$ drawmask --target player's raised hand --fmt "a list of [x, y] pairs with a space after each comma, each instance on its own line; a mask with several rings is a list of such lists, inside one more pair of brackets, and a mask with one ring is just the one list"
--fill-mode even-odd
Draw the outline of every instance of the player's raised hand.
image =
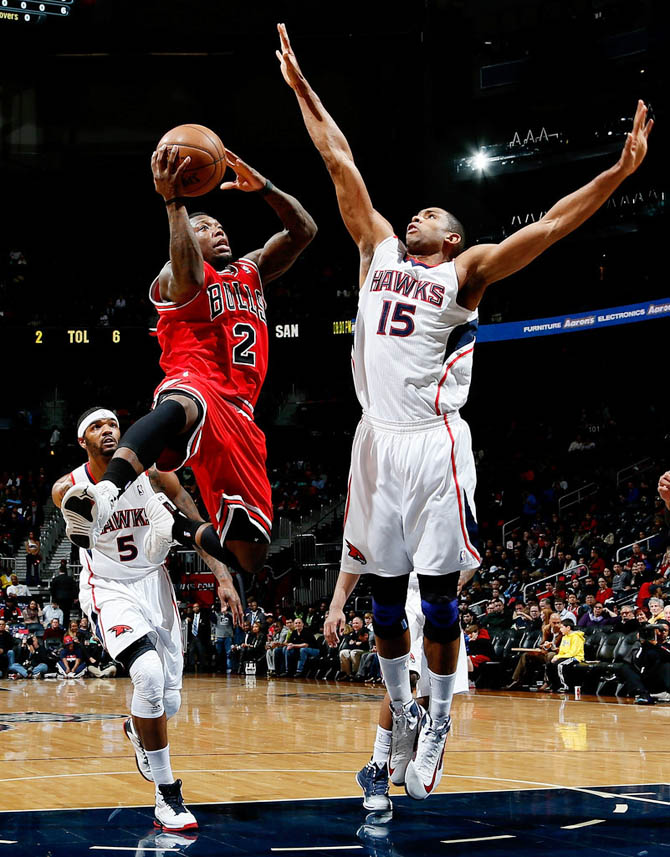
[[276, 50], [276, 55], [280, 63], [281, 70], [284, 78], [288, 85], [300, 95], [305, 95], [306, 91], [306, 82], [298, 63], [290, 43], [285, 24], [277, 24], [277, 27], [280, 39], [280, 46], [281, 50]]
[[647, 120], [648, 109], [643, 101], [639, 99], [632, 130], [628, 135], [619, 163], [627, 175], [632, 174], [639, 166], [646, 155], [648, 146], [647, 141], [654, 124], [654, 119]]
[[191, 161], [190, 155], [179, 162], [178, 158], [179, 152], [179, 146], [162, 146], [152, 153], [151, 165], [156, 191], [166, 199], [171, 199], [179, 195], [181, 187], [181, 174]]
[[324, 636], [329, 647], [336, 647], [340, 639], [342, 629], [345, 624], [345, 620], [344, 611], [331, 608], [329, 611], [324, 624]]
[[260, 191], [266, 185], [266, 179], [232, 152], [228, 149], [226, 152], [226, 163], [233, 169], [236, 174], [236, 179], [234, 182], [228, 181], [221, 184], [220, 189], [225, 191], [233, 189], [248, 192]]
[[670, 471], [667, 471], [659, 477], [658, 490], [659, 495], [664, 502], [667, 508], [670, 510]]

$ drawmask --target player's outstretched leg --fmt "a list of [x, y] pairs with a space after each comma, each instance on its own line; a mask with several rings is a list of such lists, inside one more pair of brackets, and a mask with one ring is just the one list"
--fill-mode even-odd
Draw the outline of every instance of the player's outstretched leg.
[[390, 710], [392, 721], [392, 734], [389, 761], [389, 777], [394, 785], [403, 785], [406, 768], [414, 753], [419, 726], [423, 711], [413, 698], [411, 689], [409, 667], [410, 637], [405, 609], [409, 574], [390, 577], [371, 576], [373, 623], [381, 670], [390, 700]]
[[369, 762], [356, 774], [356, 779], [364, 794], [363, 807], [369, 810], [380, 812], [385, 811], [390, 813], [392, 809], [392, 803], [389, 797], [389, 781], [388, 764], [391, 747], [392, 729], [392, 718], [390, 708], [390, 699], [387, 693], [380, 706], [379, 721], [372, 756]]
[[416, 799], [425, 799], [437, 788], [442, 777], [444, 749], [451, 725], [450, 710], [453, 697], [460, 644], [460, 627], [456, 592], [458, 573], [440, 576], [419, 575], [422, 610], [425, 618], [424, 631], [424, 647], [430, 681], [430, 694], [429, 711], [422, 716], [414, 759], [407, 765], [405, 787], [408, 795]]
[[173, 777], [167, 733], [167, 719], [178, 711], [180, 704], [180, 691], [165, 689], [165, 676], [162, 661], [147, 635], [135, 642], [120, 654], [119, 659], [128, 669], [134, 688], [131, 707], [132, 719], [124, 724], [124, 730], [135, 750], [138, 768], [141, 774], [155, 785], [155, 802], [154, 825], [166, 831], [194, 830], [198, 825], [192, 813], [185, 807], [181, 791], [182, 781]]

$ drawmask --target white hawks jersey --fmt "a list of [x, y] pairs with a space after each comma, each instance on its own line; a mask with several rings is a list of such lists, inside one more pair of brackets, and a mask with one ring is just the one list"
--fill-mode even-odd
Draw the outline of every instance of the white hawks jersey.
[[[80, 558], [83, 572], [88, 570], [101, 577], [120, 580], [139, 579], [161, 567], [150, 563], [144, 552], [144, 539], [150, 527], [145, 508], [147, 500], [154, 494], [148, 475], [144, 471], [119, 498], [111, 516], [92, 550], [80, 549]], [[70, 477], [73, 483], [85, 481], [94, 483], [87, 463], [72, 471]]]
[[445, 262], [433, 267], [424, 265], [406, 254], [405, 245], [394, 235], [382, 241], [375, 250], [369, 271], [360, 292], [352, 353], [352, 367], [357, 396], [365, 413], [385, 421], [407, 423], [456, 412], [465, 404], [470, 387], [473, 351], [478, 325], [478, 314], [457, 304], [458, 284], [454, 262]]

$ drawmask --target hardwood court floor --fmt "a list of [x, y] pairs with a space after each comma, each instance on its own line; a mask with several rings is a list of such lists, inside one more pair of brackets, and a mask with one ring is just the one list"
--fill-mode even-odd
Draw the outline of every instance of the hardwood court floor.
[[[183, 779], [185, 800], [192, 803], [359, 796], [353, 775], [369, 759], [383, 690], [363, 686], [311, 680], [258, 680], [235, 676], [185, 677], [182, 710], [170, 723], [170, 740], [174, 774]], [[624, 699], [585, 697], [578, 701], [553, 695], [478, 691], [456, 697], [452, 713], [454, 724], [448, 744], [441, 792], [492, 791], [557, 786], [589, 786], [665, 782], [668, 769], [667, 733], [670, 728], [670, 705], [639, 707]], [[90, 680], [0, 681], [0, 731], [1, 780], [3, 793], [11, 794], [11, 810], [151, 805], [153, 789], [137, 772], [134, 755], [121, 727], [133, 693], [129, 679]]]

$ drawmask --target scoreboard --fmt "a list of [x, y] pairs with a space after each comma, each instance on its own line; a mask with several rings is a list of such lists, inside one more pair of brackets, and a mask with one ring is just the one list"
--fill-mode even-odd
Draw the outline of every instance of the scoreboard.
[[33, 23], [39, 23], [50, 17], [56, 17], [65, 18], [71, 14], [75, 0], [0, 0], [0, 22]]

